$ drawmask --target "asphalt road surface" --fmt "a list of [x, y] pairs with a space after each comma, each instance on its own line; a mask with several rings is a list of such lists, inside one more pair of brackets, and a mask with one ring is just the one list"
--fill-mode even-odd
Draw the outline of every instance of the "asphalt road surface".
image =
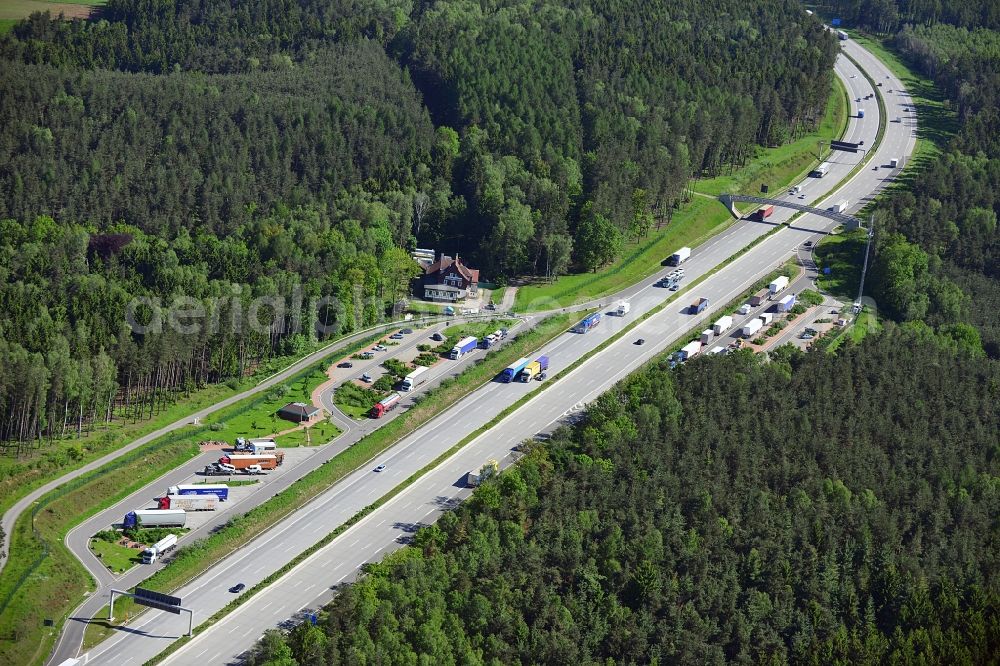
[[[558, 389], [542, 391], [526, 405], [305, 561], [220, 623], [200, 635], [169, 660], [174, 663], [225, 664], [245, 649], [264, 631], [328, 600], [336, 586], [353, 579], [361, 563], [379, 560], [384, 553], [399, 547], [419, 524], [429, 522], [468, 493], [461, 484], [465, 474], [491, 458], [510, 464], [513, 446], [574, 412], [667, 346], [718, 315], [711, 310], [696, 317], [686, 313], [686, 304], [700, 296], [710, 297], [713, 307], [725, 304], [794, 253], [804, 240], [819, 238], [831, 222], [815, 215], [803, 215], [790, 227], [781, 229], [713, 276], [558, 382]], [[528, 392], [540, 390], [539, 382], [524, 384], [488, 384], [372, 462], [370, 468], [362, 468], [176, 593], [195, 611], [195, 626], [231, 600], [228, 588], [240, 581], [251, 587], [330, 532]], [[95, 663], [134, 664], [148, 660], [185, 631], [187, 622], [176, 616], [148, 610], [128, 627], [92, 650], [90, 656]], [[548, 354], [555, 373], [670, 296], [672, 292], [644, 283], [604, 300], [609, 307], [620, 298], [629, 298], [633, 310], [626, 318], [608, 317], [589, 334], [562, 334], [538, 354]], [[688, 282], [707, 272], [792, 215], [791, 211], [777, 209], [767, 223], [742, 221], [695, 250], [685, 267]], [[807, 180], [802, 186], [808, 201], [823, 200], [825, 191], [852, 170], [863, 154], [838, 153], [827, 178]], [[826, 199], [862, 202], [869, 192], [884, 185], [884, 174], [862, 168], [843, 189]], [[903, 157], [912, 142], [912, 125], [888, 123], [885, 141], [874, 158]], [[863, 119], [852, 119], [845, 139], [872, 144], [877, 130], [877, 106], [872, 106]], [[851, 63], [840, 58], [837, 72], [857, 97], [866, 95], [872, 88]], [[380, 462], [387, 466], [382, 473], [371, 471]], [[632, 344], [640, 336], [648, 341], [642, 347]]]

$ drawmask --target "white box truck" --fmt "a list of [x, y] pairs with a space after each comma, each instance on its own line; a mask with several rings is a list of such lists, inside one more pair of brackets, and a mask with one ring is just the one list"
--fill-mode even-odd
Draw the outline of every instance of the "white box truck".
[[732, 316], [727, 315], [718, 319], [713, 325], [713, 331], [715, 335], [720, 335], [733, 326], [733, 320]]
[[843, 200], [835, 204], [829, 208], [830, 211], [838, 213], [844, 213], [851, 203], [847, 200]]
[[687, 360], [694, 357], [700, 352], [702, 345], [700, 341], [695, 340], [689, 343], [682, 348], [679, 353], [681, 360]]
[[619, 316], [623, 316], [627, 315], [630, 311], [630, 303], [627, 301], [620, 301], [616, 313]]
[[700, 340], [701, 344], [706, 345], [713, 339], [714, 333], [713, 329], [707, 329], [701, 332]]
[[670, 257], [669, 263], [674, 266], [678, 266], [688, 259], [691, 254], [691, 247], [682, 247]]
[[763, 321], [759, 318], [755, 318], [742, 327], [741, 332], [744, 338], [751, 338], [758, 332], [759, 332], [763, 325]]
[[772, 297], [787, 288], [789, 283], [788, 277], [781, 275], [769, 284], [768, 290], [770, 295]]

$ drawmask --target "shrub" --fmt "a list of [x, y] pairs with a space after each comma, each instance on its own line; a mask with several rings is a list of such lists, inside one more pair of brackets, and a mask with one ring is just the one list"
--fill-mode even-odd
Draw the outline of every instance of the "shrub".
[[394, 382], [394, 376], [387, 373], [374, 382], [373, 387], [376, 391], [383, 392], [387, 392], [392, 390]]
[[379, 400], [379, 394], [374, 390], [361, 387], [351, 382], [346, 382], [336, 389], [335, 395], [336, 397], [336, 402], [357, 407], [366, 408]]
[[400, 379], [406, 376], [410, 371], [406, 364], [397, 359], [391, 358], [385, 360], [381, 365], [394, 375]]

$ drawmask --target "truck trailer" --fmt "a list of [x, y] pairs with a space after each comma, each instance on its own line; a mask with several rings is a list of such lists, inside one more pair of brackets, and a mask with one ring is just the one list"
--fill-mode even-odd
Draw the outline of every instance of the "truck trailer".
[[705, 311], [708, 307], [709, 303], [709, 299], [703, 297], [692, 303], [689, 310], [690, 314], [699, 314]]
[[132, 511], [126, 514], [123, 520], [123, 528], [148, 527], [184, 527], [186, 523], [186, 512], [183, 510], [168, 509], [164, 510], [158, 509], [145, 509]]
[[549, 359], [547, 355], [542, 355], [535, 360], [540, 365], [540, 372], [544, 372], [548, 370], [549, 366]]
[[761, 330], [764, 322], [760, 318], [756, 318], [749, 321], [741, 328], [741, 333], [744, 338], [751, 338]]
[[713, 325], [713, 331], [716, 335], [720, 335], [732, 327], [733, 323], [733, 318], [729, 315], [725, 315], [717, 320]]
[[706, 345], [713, 339], [714, 333], [713, 329], [705, 329], [701, 334], [699, 339], [702, 345]]
[[392, 394], [378, 402], [371, 408], [370, 413], [371, 418], [380, 418], [397, 406], [401, 400], [402, 396], [398, 393], [392, 393]]
[[[273, 470], [281, 463], [278, 454], [273, 453], [269, 454], [263, 454], [229, 455], [219, 458], [218, 463], [231, 465], [237, 470], [241, 470], [252, 465], [259, 465], [262, 469], [269, 470]], [[282, 459], [284, 454], [281, 454]]]
[[167, 495], [213, 495], [217, 497], [219, 501], [224, 501], [228, 500], [229, 488], [226, 484], [191, 484], [187, 485], [178, 485], [169, 487], [167, 491]]
[[466, 354], [475, 350], [478, 345], [478, 340], [474, 337], [470, 336], [462, 339], [453, 347], [449, 353], [449, 358], [453, 360], [457, 360], [461, 358]]
[[681, 360], [689, 360], [698, 354], [701, 350], [702, 345], [701, 342], [696, 340], [688, 343], [678, 353]]
[[428, 378], [429, 367], [422, 366], [417, 368], [406, 376], [401, 382], [400, 389], [407, 392], [423, 384]]
[[691, 247], [682, 247], [669, 258], [669, 265], [678, 266], [687, 260], [691, 254]]
[[773, 296], [787, 288], [789, 281], [788, 277], [781, 275], [769, 284], [768, 291], [769, 296]]
[[751, 307], [757, 307], [761, 305], [765, 302], [770, 298], [771, 294], [769, 289], [758, 293], [754, 295], [750, 298], [749, 303]]
[[167, 552], [175, 547], [177, 542], [177, 535], [170, 534], [165, 537], [152, 546], [145, 549], [142, 554], [142, 559], [144, 564], [151, 564], [161, 557]]
[[751, 219], [759, 221], [762, 221], [769, 217], [773, 214], [774, 210], [774, 205], [768, 204], [758, 209], [751, 215]]
[[851, 203], [847, 200], [842, 200], [829, 208], [830, 211], [838, 213], [844, 213], [848, 208]]
[[593, 313], [582, 320], [573, 328], [574, 332], [579, 333], [585, 333], [599, 325], [601, 320], [601, 313]]
[[789, 294], [780, 299], [777, 304], [777, 312], [789, 312], [794, 307], [796, 302], [796, 298], [795, 294]]
[[276, 440], [272, 438], [255, 438], [247, 439], [239, 436], [236, 441], [236, 450], [241, 451], [245, 451], [259, 453], [263, 453], [275, 450], [277, 446]]
[[163, 510], [168, 509], [178, 509], [186, 511], [213, 511], [217, 509], [219, 499], [213, 495], [168, 495], [157, 500], [159, 509]]
[[830, 166], [828, 162], [823, 162], [815, 169], [810, 172], [808, 176], [815, 178], [821, 178], [829, 173]]
[[531, 362], [531, 358], [524, 357], [514, 362], [502, 371], [499, 376], [500, 381], [506, 383], [512, 382], [523, 369]]
[[527, 364], [524, 368], [518, 375], [518, 380], [525, 383], [530, 382], [532, 378], [539, 374], [541, 371], [540, 365], [536, 360]]

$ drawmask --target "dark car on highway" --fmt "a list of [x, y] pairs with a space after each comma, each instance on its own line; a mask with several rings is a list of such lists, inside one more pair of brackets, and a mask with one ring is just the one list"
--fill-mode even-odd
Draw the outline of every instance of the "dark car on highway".
[[237, 593], [241, 592], [245, 589], [246, 585], [243, 583], [239, 583], [229, 588], [229, 593]]

